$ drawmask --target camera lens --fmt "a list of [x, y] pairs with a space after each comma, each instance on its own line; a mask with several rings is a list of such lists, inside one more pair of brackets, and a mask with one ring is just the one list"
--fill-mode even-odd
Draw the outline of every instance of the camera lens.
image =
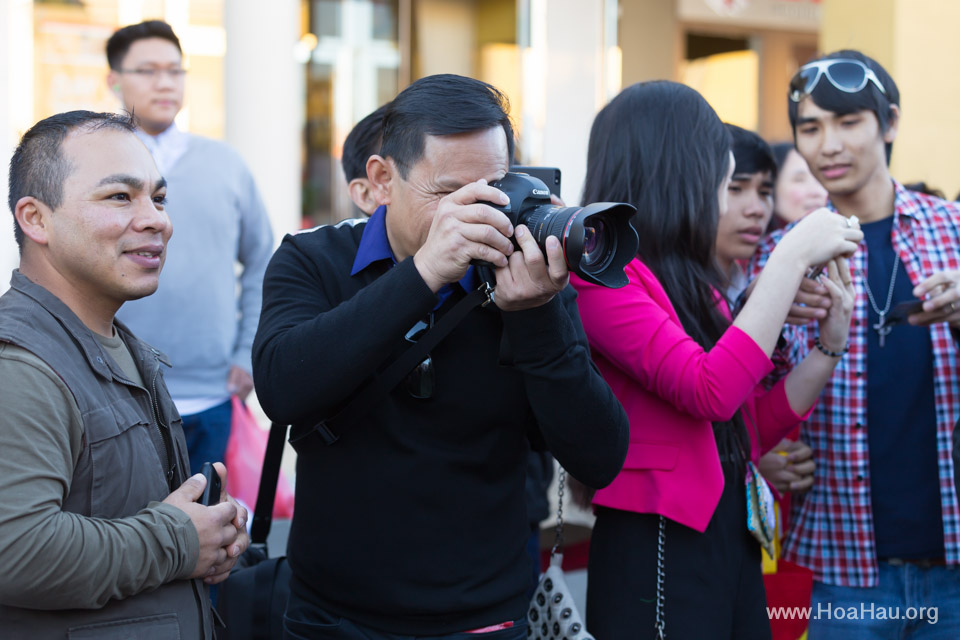
[[542, 205], [529, 208], [520, 213], [518, 222], [528, 226], [541, 249], [545, 251], [546, 238], [551, 235], [561, 240], [568, 267], [586, 280], [610, 287], [624, 286], [627, 280], [622, 268], [636, 255], [638, 241], [635, 231], [628, 222], [634, 211], [632, 206], [620, 203], [595, 203], [582, 207], [562, 207], [551, 205]]
[[545, 241], [548, 236], [552, 235], [563, 239], [564, 229], [578, 209], [547, 204], [533, 207], [521, 212], [518, 219], [518, 223], [527, 225], [541, 249], [545, 250]]
[[583, 256], [580, 264], [586, 271], [601, 271], [607, 267], [615, 254], [618, 240], [600, 215], [586, 220], [584, 224], [584, 241]]

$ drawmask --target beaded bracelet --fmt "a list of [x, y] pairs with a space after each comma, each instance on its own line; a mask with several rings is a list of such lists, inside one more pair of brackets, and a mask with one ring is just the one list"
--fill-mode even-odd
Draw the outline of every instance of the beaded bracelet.
[[849, 342], [845, 345], [842, 351], [838, 352], [831, 351], [824, 347], [819, 338], [819, 335], [815, 339], [815, 344], [816, 348], [824, 354], [830, 357], [841, 357], [849, 351]]

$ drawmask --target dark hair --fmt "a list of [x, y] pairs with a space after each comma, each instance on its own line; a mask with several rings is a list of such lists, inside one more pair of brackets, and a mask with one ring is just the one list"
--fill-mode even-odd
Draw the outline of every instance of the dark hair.
[[[830, 82], [821, 80], [810, 95], [815, 104], [822, 109], [841, 115], [853, 113], [862, 110], [870, 110], [876, 115], [882, 133], [886, 133], [890, 125], [892, 114], [891, 104], [900, 105], [899, 89], [893, 79], [881, 65], [867, 55], [855, 50], [841, 50], [813, 59], [807, 63], [822, 60], [847, 58], [860, 61], [875, 73], [887, 94], [882, 93], [872, 82], [868, 82], [862, 91], [855, 93], [849, 93], [836, 89]], [[798, 113], [798, 104], [788, 98], [788, 112], [795, 139]], [[892, 143], [885, 143], [887, 164], [889, 164], [892, 151]]]
[[731, 137], [731, 148], [735, 161], [735, 174], [752, 174], [769, 172], [772, 180], [776, 179], [778, 166], [770, 147], [764, 139], [754, 132], [745, 129], [727, 122], [726, 127]]
[[916, 181], [918, 182], [906, 183], [903, 185], [906, 189], [941, 199], [946, 199], [943, 191], [929, 185], [924, 181]]
[[390, 104], [383, 117], [381, 155], [392, 158], [397, 165], [402, 177], [406, 178], [411, 167], [423, 157], [426, 135], [439, 136], [475, 132], [499, 126], [505, 131], [508, 148], [508, 161], [513, 160], [514, 146], [513, 128], [509, 115], [509, 101], [503, 93], [491, 85], [476, 79], [450, 74], [440, 74], [421, 78], [402, 91]]
[[777, 142], [770, 145], [771, 151], [776, 163], [778, 174], [782, 172], [786, 161], [786, 159], [790, 152], [797, 150], [793, 142]]
[[633, 220], [640, 239], [639, 256], [659, 279], [676, 310], [686, 332], [706, 348], [711, 348], [729, 324], [717, 308], [716, 290], [725, 281], [715, 260], [715, 245], [719, 212], [718, 192], [729, 166], [730, 135], [717, 115], [701, 95], [689, 87], [670, 81], [653, 81], [630, 85], [598, 113], [591, 128], [583, 202], [609, 201], [630, 203], [638, 208]]
[[62, 154], [62, 144], [68, 134], [77, 129], [93, 132], [105, 128], [133, 132], [135, 128], [132, 117], [126, 114], [100, 113], [88, 111], [72, 111], [51, 116], [36, 123], [22, 137], [10, 161], [8, 204], [14, 216], [14, 233], [16, 241], [22, 252], [24, 234], [15, 217], [16, 204], [23, 197], [32, 196], [54, 210], [62, 204], [63, 184], [74, 169]]
[[369, 157], [380, 152], [382, 121], [389, 104], [387, 103], [366, 116], [356, 124], [347, 136], [343, 144], [341, 161], [347, 183], [356, 178], [366, 178], [366, 163]]
[[[793, 142], [778, 142], [770, 145], [773, 156], [776, 163], [778, 175], [782, 175], [787, 157], [791, 151], [797, 151]], [[785, 222], [777, 213], [775, 200], [774, 207], [774, 215], [771, 216], [765, 231], [768, 234], [776, 230], [786, 226]]]
[[123, 61], [133, 43], [139, 40], [151, 38], [160, 38], [168, 41], [175, 45], [178, 51], [182, 54], [182, 49], [178, 38], [169, 24], [159, 20], [150, 20], [133, 25], [126, 26], [114, 32], [107, 42], [106, 51], [109, 67], [115, 71], [121, 70]]

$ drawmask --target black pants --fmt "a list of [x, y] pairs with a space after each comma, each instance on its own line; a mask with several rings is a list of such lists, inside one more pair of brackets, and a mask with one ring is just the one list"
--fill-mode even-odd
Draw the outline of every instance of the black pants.
[[[762, 578], [760, 546], [746, 529], [746, 503], [742, 476], [726, 474], [728, 478], [719, 504], [704, 534], [667, 519], [665, 534], [665, 630], [668, 640], [769, 640], [771, 635]], [[597, 507], [597, 519], [592, 533], [588, 568], [587, 629], [599, 640], [642, 640], [655, 638], [656, 565], [659, 516]]]
[[440, 635], [424, 636], [407, 635], [377, 630], [338, 616], [306, 602], [298, 597], [295, 593], [291, 593], [283, 621], [283, 640], [417, 640], [421, 638], [428, 640], [525, 640], [528, 636], [528, 625], [526, 617], [515, 621], [513, 627], [495, 631], [478, 634], [467, 631]]

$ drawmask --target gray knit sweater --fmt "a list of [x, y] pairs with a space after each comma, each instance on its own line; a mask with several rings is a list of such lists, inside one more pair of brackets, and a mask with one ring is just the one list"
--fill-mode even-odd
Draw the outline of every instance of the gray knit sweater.
[[167, 208], [174, 229], [157, 292], [141, 300], [126, 302], [117, 315], [138, 337], [164, 351], [174, 366], [165, 373], [167, 387], [175, 399], [227, 396], [227, 377], [232, 364], [251, 371], [251, 347], [260, 315], [262, 278], [273, 249], [273, 238], [269, 219], [252, 176], [239, 155], [221, 142], [191, 135], [188, 148], [165, 176], [168, 183]]

